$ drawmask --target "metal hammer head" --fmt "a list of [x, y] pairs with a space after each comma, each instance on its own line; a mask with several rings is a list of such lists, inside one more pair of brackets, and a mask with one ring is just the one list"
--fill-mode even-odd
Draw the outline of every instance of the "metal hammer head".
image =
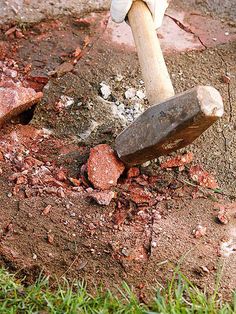
[[120, 159], [130, 166], [140, 164], [189, 145], [220, 117], [223, 115], [224, 111], [222, 99], [219, 92], [214, 88], [210, 86], [197, 86], [189, 91], [179, 94], [159, 104], [153, 106], [149, 108], [142, 114], [116, 138], [115, 144], [115, 148]]

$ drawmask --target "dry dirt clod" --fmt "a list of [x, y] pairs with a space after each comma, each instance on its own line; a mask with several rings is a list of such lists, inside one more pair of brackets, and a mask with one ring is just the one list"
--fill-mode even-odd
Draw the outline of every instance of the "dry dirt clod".
[[108, 190], [112, 187], [117, 185], [117, 181], [123, 172], [125, 168], [124, 164], [117, 158], [114, 152], [111, 147], [105, 144], [100, 144], [90, 150], [90, 154], [88, 162], [88, 177], [90, 181], [94, 186], [96, 188], [102, 190]]

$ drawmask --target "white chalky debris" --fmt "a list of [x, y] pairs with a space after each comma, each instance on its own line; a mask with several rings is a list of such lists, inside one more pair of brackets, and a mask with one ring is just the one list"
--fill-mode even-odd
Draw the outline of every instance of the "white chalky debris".
[[134, 98], [136, 94], [136, 90], [134, 88], [131, 88], [127, 89], [125, 93], [125, 97], [126, 99], [130, 99]]
[[60, 98], [60, 102], [62, 106], [63, 104], [63, 107], [67, 108], [74, 104], [74, 99], [71, 97], [64, 95], [63, 94]]
[[101, 83], [100, 84], [101, 88], [100, 89], [102, 96], [104, 99], [108, 99], [111, 94], [111, 91], [110, 86], [103, 82]]
[[134, 121], [142, 112], [143, 114], [144, 109], [142, 105], [138, 103], [132, 104], [127, 106], [122, 103], [120, 103], [117, 101], [116, 103], [118, 116], [123, 120], [124, 119], [129, 123]]
[[147, 96], [145, 94], [142, 90], [138, 90], [136, 93], [136, 96], [140, 99], [142, 100], [143, 99]]

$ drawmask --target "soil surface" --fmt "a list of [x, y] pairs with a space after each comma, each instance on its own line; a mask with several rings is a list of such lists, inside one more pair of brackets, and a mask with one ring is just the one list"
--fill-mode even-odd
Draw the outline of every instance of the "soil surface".
[[[0, 58], [7, 69], [3, 74], [45, 93], [41, 103], [3, 127], [0, 134], [0, 182], [1, 186], [0, 233], [0, 264], [16, 272], [30, 282], [35, 279], [41, 271], [53, 277], [85, 280], [91, 290], [100, 283], [106, 288], [114, 288], [123, 281], [133, 285], [142, 300], [147, 300], [152, 294], [152, 286], [163, 286], [172, 276], [178, 264], [183, 273], [199, 287], [210, 292], [214, 291], [218, 276], [222, 276], [220, 294], [228, 298], [236, 285], [236, 222], [235, 218], [236, 204], [236, 127], [235, 123], [236, 83], [236, 41], [230, 39], [221, 44], [207, 45], [207, 40], [198, 50], [177, 52], [173, 51], [165, 56], [176, 92], [184, 91], [196, 85], [212, 85], [220, 91], [225, 105], [225, 115], [189, 147], [185, 149], [194, 153], [193, 162], [183, 167], [166, 169], [159, 166], [166, 156], [139, 167], [140, 173], [130, 179], [125, 172], [113, 190], [116, 196], [108, 206], [99, 206], [89, 196], [93, 188], [87, 178], [86, 167], [90, 147], [103, 143], [113, 145], [115, 137], [131, 122], [137, 112], [135, 108], [141, 111], [148, 107], [148, 101], [140, 95], [145, 92], [136, 54], [132, 46], [120, 44], [113, 40], [112, 33], [108, 26], [108, 16], [106, 11], [81, 17], [64, 17], [28, 25], [2, 25], [0, 36]], [[199, 164], [217, 179], [219, 189], [210, 189], [198, 185], [190, 175], [190, 166]], [[231, 10], [229, 5], [227, 20], [220, 23], [231, 23], [233, 33]], [[223, 224], [219, 219], [219, 210], [227, 216]], [[127, 98], [127, 92], [132, 87], [137, 94]], [[222, 20], [217, 8], [214, 12], [214, 19]], [[101, 88], [105, 84], [109, 90], [106, 96]], [[206, 230], [196, 237], [196, 230]], [[176, 1], [171, 9], [176, 9]]]

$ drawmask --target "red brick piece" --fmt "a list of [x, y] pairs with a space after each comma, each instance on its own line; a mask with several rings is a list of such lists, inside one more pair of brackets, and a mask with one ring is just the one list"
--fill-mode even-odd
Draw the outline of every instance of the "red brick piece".
[[13, 117], [30, 108], [34, 104], [38, 102], [42, 98], [43, 94], [40, 92], [36, 93], [33, 89], [24, 87], [18, 83], [10, 82], [1, 82], [0, 85], [0, 125], [1, 125]]
[[114, 197], [115, 197], [115, 193], [112, 191], [94, 191], [92, 192], [88, 195], [98, 203], [98, 204], [108, 206], [111, 202]]
[[193, 161], [193, 154], [194, 153], [190, 152], [183, 155], [179, 155], [173, 158], [169, 159], [161, 164], [161, 168], [163, 169], [167, 168], [180, 167], [190, 163]]
[[87, 166], [88, 168], [88, 178], [95, 188], [102, 190], [109, 190], [111, 187], [116, 186], [118, 180], [120, 176], [123, 172], [125, 168], [124, 164], [118, 159], [111, 147], [106, 144], [100, 144], [90, 150], [90, 155]]
[[189, 174], [191, 179], [199, 184], [200, 186], [205, 187], [211, 189], [215, 189], [219, 188], [219, 186], [215, 178], [210, 174], [201, 167], [203, 166], [197, 165], [190, 167]]
[[135, 167], [133, 167], [129, 169], [127, 175], [128, 178], [134, 178], [139, 176], [140, 172], [139, 168]]

